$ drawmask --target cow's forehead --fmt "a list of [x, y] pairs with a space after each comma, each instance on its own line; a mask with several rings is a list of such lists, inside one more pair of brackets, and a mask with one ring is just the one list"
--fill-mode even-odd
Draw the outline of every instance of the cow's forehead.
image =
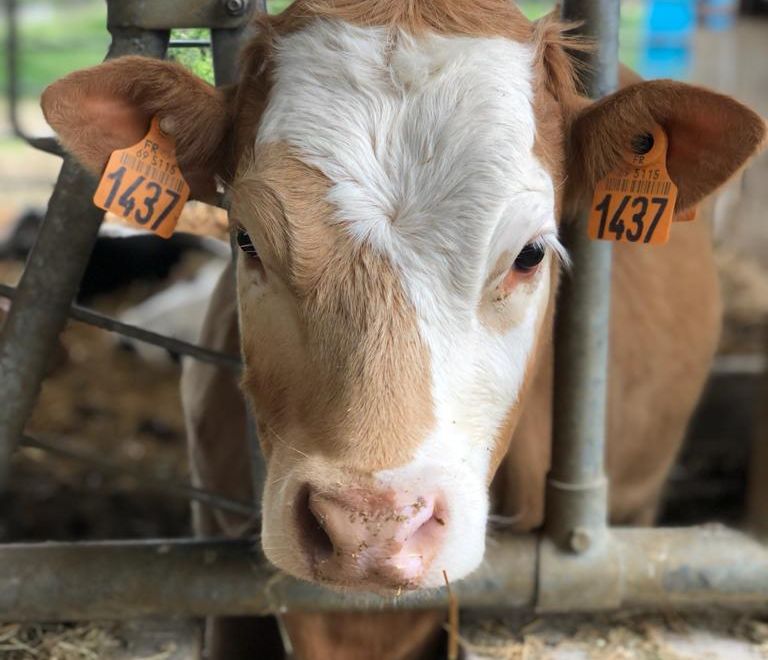
[[349, 233], [385, 253], [394, 263], [413, 271], [449, 271], [444, 279], [462, 297], [482, 283], [484, 272], [496, 259], [495, 249], [513, 252], [545, 227], [554, 227], [552, 179], [534, 156], [535, 124], [532, 86], [534, 46], [504, 38], [426, 34], [417, 38], [398, 28], [362, 27], [336, 20], [318, 19], [301, 29], [275, 39], [270, 99], [259, 128], [257, 142], [288, 144], [310, 165], [321, 171], [330, 183], [329, 199], [338, 211], [330, 221], [342, 223]]

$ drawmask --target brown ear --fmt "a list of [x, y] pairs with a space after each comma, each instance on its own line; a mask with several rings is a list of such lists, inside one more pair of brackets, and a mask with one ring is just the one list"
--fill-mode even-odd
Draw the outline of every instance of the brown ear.
[[655, 124], [659, 124], [668, 136], [667, 168], [670, 176], [678, 187], [677, 212], [690, 208], [732, 176], [761, 145], [766, 136], [766, 124], [758, 115], [731, 98], [701, 88], [667, 80], [658, 80], [633, 84], [583, 109], [574, 119], [571, 127], [568, 152], [568, 178], [566, 195], [569, 208], [573, 209], [589, 202], [597, 182], [618, 164], [634, 136], [650, 132]]
[[71, 153], [88, 169], [97, 175], [101, 173], [112, 151], [133, 145], [146, 134], [152, 117], [158, 115], [164, 128], [175, 137], [178, 161], [195, 197], [206, 198], [215, 192], [215, 175], [218, 168], [217, 156], [224, 141], [228, 123], [225, 93], [205, 82], [176, 63], [135, 56], [129, 56], [109, 61], [98, 66], [73, 73], [52, 84], [44, 91], [41, 101], [43, 112], [49, 124], [55, 129], [64, 148]]

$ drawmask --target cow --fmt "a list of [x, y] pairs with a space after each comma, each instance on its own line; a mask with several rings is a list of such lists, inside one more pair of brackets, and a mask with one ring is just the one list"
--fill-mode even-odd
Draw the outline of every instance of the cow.
[[[257, 18], [236, 85], [217, 90], [174, 63], [127, 56], [69, 75], [45, 90], [42, 108], [65, 148], [95, 174], [101, 171], [110, 153], [140, 140], [154, 115], [175, 139], [179, 163], [197, 199], [211, 199], [219, 185], [226, 189], [237, 258], [218, 283], [202, 333], [208, 347], [241, 351], [245, 365], [240, 382], [207, 364], [187, 364], [182, 385], [195, 483], [240, 499], [251, 497], [244, 397], [252, 408], [267, 468], [260, 531], [227, 514], [198, 509], [195, 524], [202, 535], [260, 533], [263, 550], [273, 565], [299, 578], [336, 588], [390, 593], [431, 588], [469, 575], [483, 560], [489, 514], [503, 515], [515, 531], [541, 526], [552, 429], [553, 329], [558, 287], [569, 258], [558, 229], [588, 207], [596, 183], [616, 167], [634, 138], [660, 127], [668, 137], [667, 169], [678, 190], [676, 213], [689, 212], [741, 167], [765, 140], [764, 120], [738, 102], [709, 90], [672, 81], [643, 81], [624, 69], [619, 91], [592, 103], [577, 84], [573, 52], [584, 48], [553, 15], [531, 23], [507, 0], [297, 0], [280, 15]], [[616, 524], [650, 524], [717, 344], [720, 307], [709, 225], [702, 212], [697, 221], [676, 223], [666, 246], [616, 244], [613, 256], [606, 466], [611, 483], [610, 518]], [[279, 623], [297, 658], [426, 658], [439, 642], [440, 612], [368, 614], [285, 614]], [[218, 658], [266, 657], [277, 636], [275, 621], [221, 620], [212, 627], [211, 654]]]

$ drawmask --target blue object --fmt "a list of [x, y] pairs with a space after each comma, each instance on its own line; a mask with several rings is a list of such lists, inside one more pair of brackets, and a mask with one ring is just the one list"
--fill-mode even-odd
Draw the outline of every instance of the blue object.
[[695, 0], [650, 0], [645, 45], [640, 61], [640, 74], [647, 78], [670, 78], [685, 79], [690, 71], [692, 52], [692, 40], [696, 24], [696, 9]]
[[736, 12], [735, 9], [734, 0], [702, 0], [701, 11], [702, 9], [702, 22], [705, 27], [714, 30], [726, 30], [730, 28], [734, 25]]

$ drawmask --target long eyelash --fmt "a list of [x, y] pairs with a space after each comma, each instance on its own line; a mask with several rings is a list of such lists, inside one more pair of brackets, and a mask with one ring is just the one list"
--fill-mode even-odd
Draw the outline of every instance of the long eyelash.
[[549, 248], [555, 255], [563, 269], [569, 272], [572, 266], [571, 259], [566, 249], [555, 234], [546, 234], [539, 237], [533, 241], [533, 244], [537, 246], [545, 249]]

